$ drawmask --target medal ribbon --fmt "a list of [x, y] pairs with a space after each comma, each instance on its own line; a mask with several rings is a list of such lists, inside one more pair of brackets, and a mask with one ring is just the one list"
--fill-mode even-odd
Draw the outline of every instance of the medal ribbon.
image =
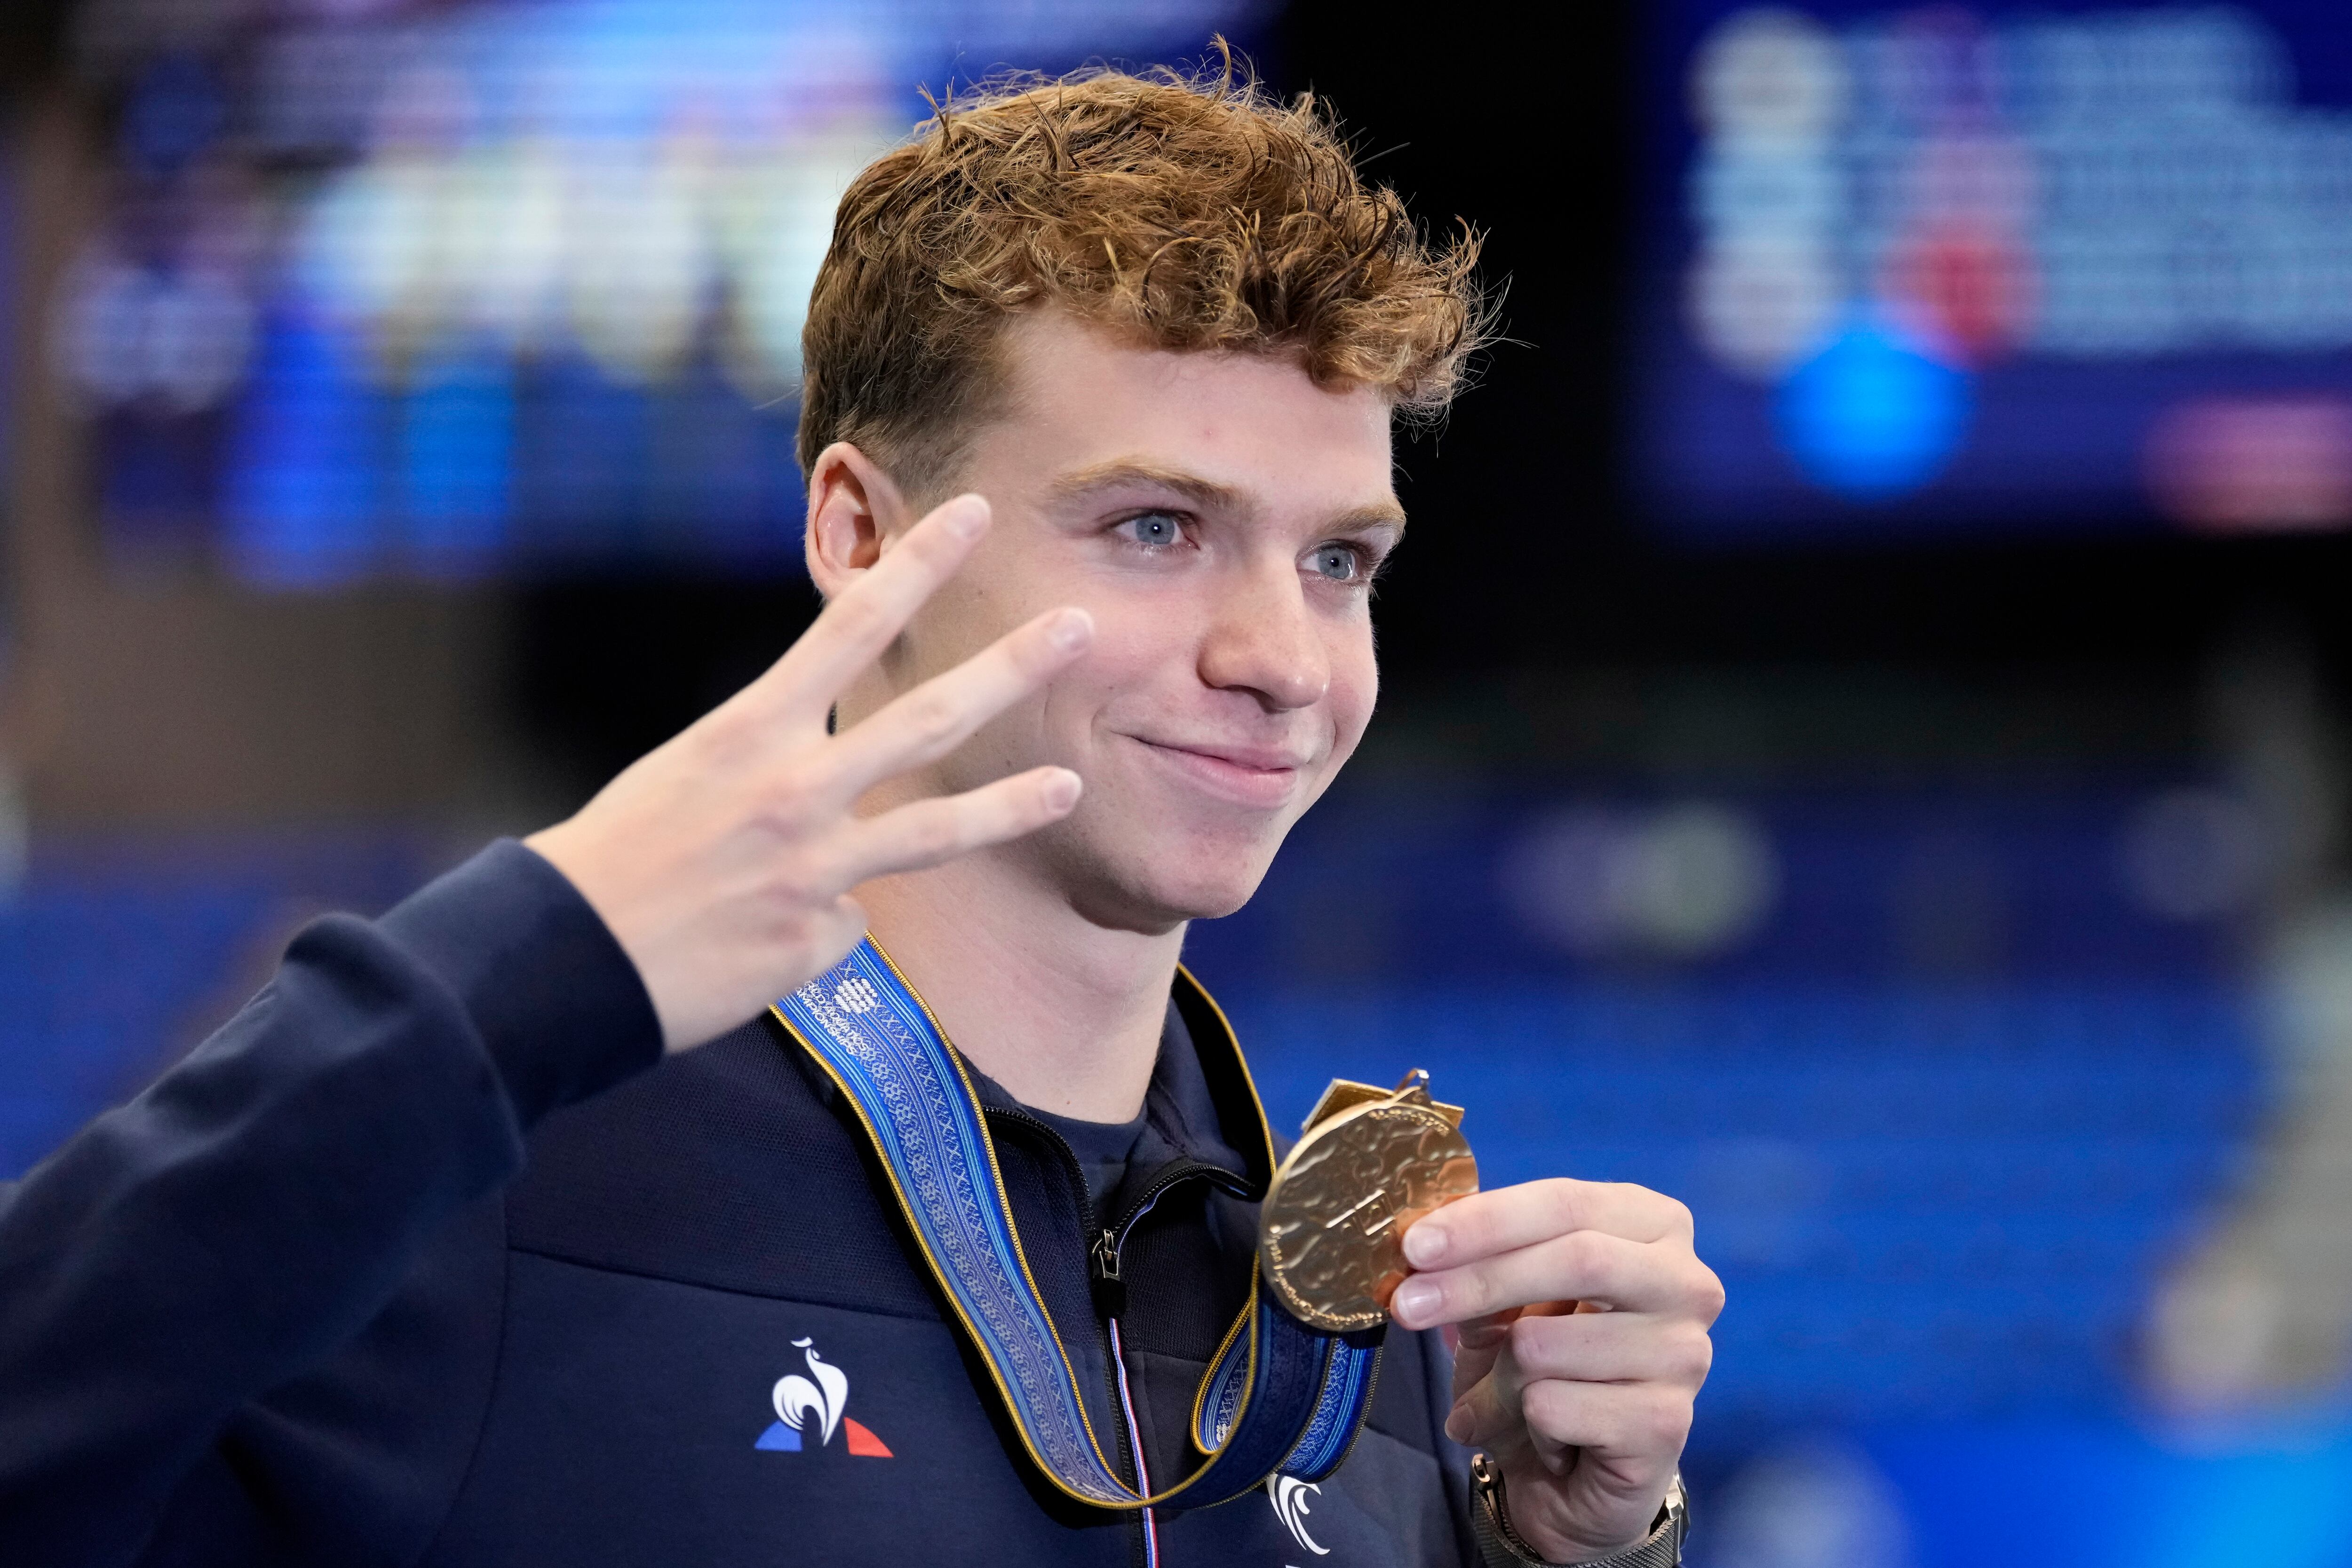
[[1229, 1500], [1280, 1472], [1315, 1482], [1337, 1468], [1351, 1445], [1370, 1400], [1381, 1331], [1336, 1336], [1297, 1322], [1252, 1277], [1251, 1295], [1203, 1382], [1194, 1407], [1193, 1439], [1209, 1458], [1184, 1481], [1148, 1497], [1129, 1486], [1105, 1455], [1087, 1416], [1076, 1372], [1028, 1270], [985, 1122], [964, 1067], [920, 999], [870, 938], [833, 968], [774, 1005], [774, 1012], [846, 1095], [866, 1130], [927, 1261], [993, 1378], [1024, 1446], [1051, 1482], [1077, 1500], [1108, 1509], [1138, 1509], [1181, 1499], [1188, 1508]]

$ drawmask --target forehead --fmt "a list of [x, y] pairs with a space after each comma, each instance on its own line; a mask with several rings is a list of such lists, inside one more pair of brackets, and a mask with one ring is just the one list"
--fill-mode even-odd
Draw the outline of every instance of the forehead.
[[1265, 503], [1354, 507], [1393, 499], [1390, 402], [1377, 388], [1318, 386], [1292, 355], [1181, 350], [1132, 347], [1057, 311], [1039, 311], [1010, 323], [1003, 341], [1008, 395], [1003, 411], [981, 438], [1044, 480], [1105, 463], [1145, 458], [1250, 494]]

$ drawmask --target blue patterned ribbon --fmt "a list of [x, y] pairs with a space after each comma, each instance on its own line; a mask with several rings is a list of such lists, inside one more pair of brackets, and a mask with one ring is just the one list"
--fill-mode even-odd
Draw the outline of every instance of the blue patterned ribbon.
[[1034, 1283], [1020, 1243], [984, 1118], [963, 1066], [921, 1000], [870, 938], [832, 969], [777, 1003], [773, 1011], [841, 1088], [864, 1124], [929, 1264], [991, 1373], [1023, 1442], [1049, 1480], [1079, 1500], [1110, 1509], [1149, 1508], [1181, 1497], [1185, 1507], [1220, 1503], [1261, 1485], [1275, 1472], [1318, 1481], [1344, 1459], [1370, 1398], [1381, 1334], [1331, 1335], [1293, 1320], [1253, 1278], [1251, 1295], [1203, 1383], [1194, 1409], [1194, 1441], [1209, 1458], [1185, 1481], [1149, 1497], [1130, 1487], [1108, 1460], [1088, 1420], [1075, 1370]]

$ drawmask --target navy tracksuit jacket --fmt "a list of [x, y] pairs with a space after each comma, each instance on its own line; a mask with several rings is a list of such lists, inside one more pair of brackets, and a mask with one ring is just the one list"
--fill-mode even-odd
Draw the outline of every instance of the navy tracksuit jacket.
[[[0, 1197], [0, 1565], [109, 1564], [722, 1568], [905, 1563], [1108, 1565], [1145, 1562], [1144, 1521], [1072, 1504], [1034, 1474], [907, 1235], [852, 1114], [772, 1019], [668, 1060], [635, 971], [584, 901], [535, 853], [502, 841], [373, 923], [330, 916], [298, 937], [273, 983], [217, 1035], [130, 1104], [105, 1114]], [[1102, 1228], [1066, 1145], [1001, 1095], [988, 1114], [1034, 1275], [1076, 1362], [1097, 1433], [1113, 1434], [1131, 1480], [1137, 1437], [1158, 1486], [1190, 1468], [1185, 1429], [1195, 1385], [1245, 1291], [1255, 1214], [1247, 1172], [1220, 1126], [1237, 1090], [1191, 1037], [1216, 1021], [1180, 989], [1150, 1095], [1145, 1137], [1109, 1209], [1173, 1177], [1122, 1247], [1114, 1287], [1088, 1247]], [[1317, 1490], [1155, 1517], [1159, 1561], [1226, 1568], [1474, 1563], [1464, 1453], [1443, 1437], [1446, 1364], [1430, 1336], [1391, 1332], [1367, 1427], [1344, 1467]], [[794, 1375], [818, 1398], [798, 1431], [777, 1421], [771, 1391]], [[1128, 1375], [1123, 1400], [1109, 1352], [1114, 1320]]]

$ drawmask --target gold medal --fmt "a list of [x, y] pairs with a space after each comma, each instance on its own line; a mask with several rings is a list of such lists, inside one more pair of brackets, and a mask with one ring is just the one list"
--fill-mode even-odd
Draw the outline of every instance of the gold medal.
[[1459, 1130], [1463, 1109], [1433, 1102], [1427, 1092], [1428, 1073], [1415, 1069], [1392, 1092], [1343, 1080], [1333, 1082], [1308, 1117], [1301, 1138], [1275, 1176], [1260, 1212], [1263, 1273], [1289, 1313], [1310, 1326], [1337, 1333], [1370, 1329], [1383, 1321], [1391, 1296], [1408, 1272], [1400, 1239], [1423, 1215], [1478, 1190], [1475, 1160]]

